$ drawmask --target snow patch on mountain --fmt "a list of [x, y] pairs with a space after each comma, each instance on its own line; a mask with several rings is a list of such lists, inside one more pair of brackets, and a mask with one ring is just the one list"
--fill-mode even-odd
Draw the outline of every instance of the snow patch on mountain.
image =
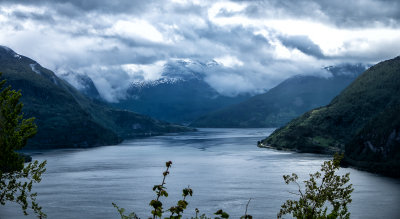
[[181, 79], [182, 78], [160, 78], [160, 79], [152, 81], [134, 81], [131, 86], [135, 88], [140, 89], [152, 87], [157, 86], [161, 84], [174, 84], [185, 80]]
[[30, 66], [32, 71], [40, 75], [41, 75], [41, 73], [37, 68], [36, 69], [37, 63], [32, 63], [34, 64], [29, 64], [29, 66]]
[[198, 80], [203, 81], [206, 75], [205, 73], [209, 68], [213, 68], [219, 64], [213, 60], [206, 63], [194, 60], [188, 59], [172, 59], [169, 62], [164, 64], [160, 77], [154, 80], [136, 80], [131, 83], [131, 88], [139, 90], [146, 88], [158, 86], [162, 84], [174, 84], [191, 80]]

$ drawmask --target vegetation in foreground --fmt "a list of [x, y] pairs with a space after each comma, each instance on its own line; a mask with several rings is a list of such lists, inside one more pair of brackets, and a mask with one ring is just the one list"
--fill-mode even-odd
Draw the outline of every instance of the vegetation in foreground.
[[[294, 173], [291, 175], [284, 175], [283, 178], [286, 184], [295, 183], [298, 187], [298, 191], [292, 194], [299, 196], [299, 200], [288, 200], [282, 205], [277, 217], [280, 218], [285, 215], [290, 215], [295, 218], [301, 219], [306, 218], [314, 219], [319, 218], [350, 218], [350, 214], [347, 207], [352, 201], [351, 194], [354, 190], [352, 184], [348, 184], [350, 177], [349, 172], [342, 176], [335, 174], [340, 167], [340, 163], [344, 155], [336, 154], [332, 160], [326, 161], [321, 165], [321, 170], [309, 175], [311, 179], [303, 181], [305, 189], [300, 188], [303, 186], [298, 182], [298, 176]], [[154, 185], [153, 190], [156, 194], [156, 199], [150, 201], [149, 205], [153, 208], [150, 219], [162, 218], [168, 211], [170, 216], [164, 216], [165, 219], [181, 219], [184, 211], [188, 205], [186, 198], [193, 195], [193, 191], [190, 187], [183, 189], [182, 194], [183, 199], [178, 201], [176, 206], [173, 206], [166, 210], [164, 210], [162, 201], [159, 198], [168, 196], [165, 185], [166, 176], [169, 175], [169, 170], [173, 162], [169, 161], [166, 164], [166, 171], [163, 172], [163, 178], [162, 183], [158, 185]], [[116, 203], [111, 203], [117, 210], [122, 219], [139, 219], [138, 215], [133, 212], [126, 215], [124, 208], [120, 208]], [[229, 214], [221, 209], [215, 212], [216, 219], [225, 218], [229, 218]], [[194, 219], [212, 219], [205, 214], [199, 215], [199, 211], [196, 207], [195, 216], [190, 218]], [[250, 199], [246, 206], [246, 210], [244, 215], [239, 218], [243, 219], [249, 219], [254, 218], [246, 212], [251, 199]]]
[[21, 150], [26, 144], [28, 139], [35, 135], [37, 129], [34, 123], [34, 118], [24, 119], [22, 112], [23, 104], [19, 102], [21, 95], [20, 91], [11, 90], [11, 86], [4, 88], [5, 80], [0, 82], [0, 146], [0, 202], [2, 206], [9, 202], [14, 202], [20, 205], [24, 214], [27, 215], [27, 209], [30, 207], [39, 218], [45, 218], [46, 214], [42, 212], [42, 209], [36, 201], [37, 193], [32, 192], [32, 184], [41, 182], [41, 176], [45, 171], [46, 161], [40, 163], [37, 161], [30, 163], [24, 167], [24, 158], [14, 150]]
[[293, 194], [299, 195], [299, 200], [287, 200], [281, 207], [278, 217], [279, 218], [286, 214], [290, 214], [296, 218], [350, 218], [350, 214], [347, 207], [352, 201], [351, 196], [353, 189], [352, 184], [348, 184], [350, 178], [348, 173], [342, 176], [336, 175], [336, 171], [340, 168], [340, 162], [344, 156], [336, 154], [332, 160], [324, 162], [321, 166], [321, 171], [310, 175], [310, 179], [305, 181], [304, 182], [305, 187], [304, 192], [298, 182], [298, 176], [294, 173], [291, 175], [284, 175], [283, 177], [286, 184], [295, 183], [298, 187], [298, 192]]

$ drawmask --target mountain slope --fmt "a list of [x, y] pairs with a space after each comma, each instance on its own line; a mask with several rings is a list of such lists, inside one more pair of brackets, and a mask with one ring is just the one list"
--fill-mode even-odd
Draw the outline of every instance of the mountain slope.
[[329, 67], [328, 70], [334, 75], [329, 78], [325, 78], [314, 76], [298, 76], [290, 78], [284, 81], [264, 94], [257, 95], [243, 102], [203, 116], [192, 123], [191, 126], [198, 127], [238, 127], [242, 128], [253, 127], [278, 127], [283, 125], [305, 112], [311, 109], [328, 104], [330, 101], [355, 79], [358, 74], [365, 70], [364, 65], [345, 65], [336, 67]]
[[155, 120], [148, 117], [126, 111], [113, 109], [106, 105], [94, 102], [87, 98], [66, 82], [60, 79], [51, 71], [42, 67], [35, 61], [23, 56], [17, 54], [7, 47], [0, 47], [0, 71], [9, 84], [16, 90], [21, 90], [22, 94], [21, 100], [24, 105], [23, 111], [27, 117], [36, 117], [36, 122], [38, 126], [38, 132], [36, 136], [28, 142], [28, 147], [35, 148], [78, 147], [85, 147], [99, 145], [107, 145], [119, 143], [122, 139], [131, 137], [162, 133], [174, 131], [184, 131], [188, 129]]
[[346, 158], [345, 160], [348, 164], [359, 167], [359, 168], [381, 173], [392, 176], [400, 176], [400, 118], [399, 114], [400, 110], [400, 104], [392, 105], [388, 107], [367, 123], [364, 127], [350, 142], [346, 144], [345, 151]]
[[295, 119], [287, 125], [277, 130], [267, 138], [262, 141], [260, 145], [266, 145], [278, 148], [285, 148], [297, 150], [303, 152], [320, 152], [325, 153], [339, 150], [346, 151], [346, 159], [350, 164], [373, 171], [395, 175], [396, 173], [386, 173], [382, 167], [392, 163], [391, 168], [400, 168], [398, 160], [400, 143], [398, 131], [399, 127], [400, 83], [400, 57], [380, 63], [370, 68], [361, 75], [328, 105], [310, 111]]
[[81, 93], [90, 98], [96, 100], [101, 100], [101, 97], [94, 83], [90, 77], [85, 74], [80, 74], [72, 72], [66, 72], [62, 74], [61, 73], [60, 78], [66, 81], [73, 86]]
[[119, 108], [131, 110], [140, 113], [159, 119], [172, 122], [185, 123], [191, 122], [200, 116], [204, 114], [229, 105], [242, 101], [249, 96], [243, 95], [235, 97], [231, 97], [220, 95], [217, 91], [204, 81], [204, 70], [212, 65], [217, 63], [205, 63], [190, 61], [181, 61], [173, 62], [169, 63], [164, 66], [162, 77], [154, 81], [141, 82], [133, 83], [131, 87], [128, 91], [128, 98], [114, 105]]

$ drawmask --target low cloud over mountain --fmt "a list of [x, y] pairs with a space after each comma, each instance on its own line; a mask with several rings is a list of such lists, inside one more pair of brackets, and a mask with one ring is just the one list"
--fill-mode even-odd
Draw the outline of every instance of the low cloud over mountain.
[[396, 1], [361, 0], [348, 2], [326, 1], [278, 1], [274, 0], [256, 1], [192, 1], [182, 0], [160, 1], [106, 1], [102, 0], [70, 1], [61, 0], [11, 1], [0, 1], [0, 44], [12, 47], [16, 52], [28, 55], [59, 74], [71, 71], [88, 75], [93, 81], [103, 98], [111, 102], [116, 102], [126, 97], [126, 91], [132, 81], [139, 80], [151, 80], [160, 75], [165, 64], [177, 59], [189, 59], [206, 63], [215, 60], [219, 65], [206, 73], [205, 81], [223, 95], [235, 95], [239, 93], [257, 93], [270, 88], [289, 77], [298, 74], [320, 74], [322, 67], [346, 62], [374, 64], [379, 61], [399, 55], [400, 47], [400, 3]]

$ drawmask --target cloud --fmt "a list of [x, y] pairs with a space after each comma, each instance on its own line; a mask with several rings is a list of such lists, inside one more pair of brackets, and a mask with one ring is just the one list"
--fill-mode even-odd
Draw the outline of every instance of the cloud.
[[244, 92], [257, 93], [269, 89], [288, 77], [299, 74], [324, 74], [320, 69], [324, 66], [350, 62], [374, 63], [399, 55], [400, 45], [400, 3], [394, 0], [358, 0], [346, 2], [322, 0], [286, 1], [275, 0], [253, 1], [227, 1], [173, 0], [169, 1], [153, 0], [146, 1], [136, 0], [121, 0], [117, 1], [101, 0], [38, 0], [34, 1], [26, 0], [13, 1], [3, 0], [0, 4], [0, 44], [10, 47], [19, 53], [33, 58], [44, 66], [59, 72], [73, 71], [87, 74], [92, 78], [103, 97], [109, 101], [117, 101], [124, 98], [126, 89], [133, 80], [150, 80], [158, 77], [163, 64], [180, 59], [196, 60], [205, 63], [215, 60], [220, 66], [205, 70], [206, 82], [225, 95], [234, 95]]
[[130, 86], [132, 81], [135, 77], [131, 75], [120, 66], [101, 66], [95, 65], [97, 66], [90, 66], [83, 68], [74, 70], [81, 74], [87, 74], [93, 81], [96, 87], [99, 92], [100, 96], [109, 102], [117, 102], [126, 98], [126, 91]]
[[148, 21], [135, 19], [130, 21], [124, 20], [119, 20], [110, 28], [105, 31], [107, 35], [123, 37], [124, 38], [137, 38], [147, 40], [154, 42], [164, 42], [163, 37], [161, 33], [153, 26], [147, 22]]
[[283, 45], [284, 45], [289, 48], [294, 48], [299, 50], [305, 54], [313, 56], [317, 58], [323, 58], [325, 57], [322, 52], [319, 46], [317, 45], [313, 42], [306, 36], [281, 36], [280, 39]]
[[218, 63], [226, 67], [231, 68], [242, 66], [245, 64], [237, 58], [232, 56], [226, 55], [226, 56], [215, 58], [214, 60]]
[[353, 28], [377, 26], [388, 26], [397, 27], [400, 25], [399, 21], [400, 17], [400, 2], [396, 0], [357, 0], [344, 2], [340, 1], [322, 0], [301, 0], [303, 1], [291, 0], [284, 1], [276, 0], [267, 0], [263, 1], [251, 1], [243, 12], [247, 17], [258, 18], [262, 17], [269, 19], [286, 19], [295, 18], [303, 20], [318, 20], [324, 23], [329, 23], [342, 28]]
[[157, 62], [149, 65], [131, 64], [122, 65], [122, 69], [130, 75], [130, 80], [133, 81], [153, 81], [159, 79], [162, 75], [163, 70], [164, 66], [167, 63], [164, 61], [159, 61]]

